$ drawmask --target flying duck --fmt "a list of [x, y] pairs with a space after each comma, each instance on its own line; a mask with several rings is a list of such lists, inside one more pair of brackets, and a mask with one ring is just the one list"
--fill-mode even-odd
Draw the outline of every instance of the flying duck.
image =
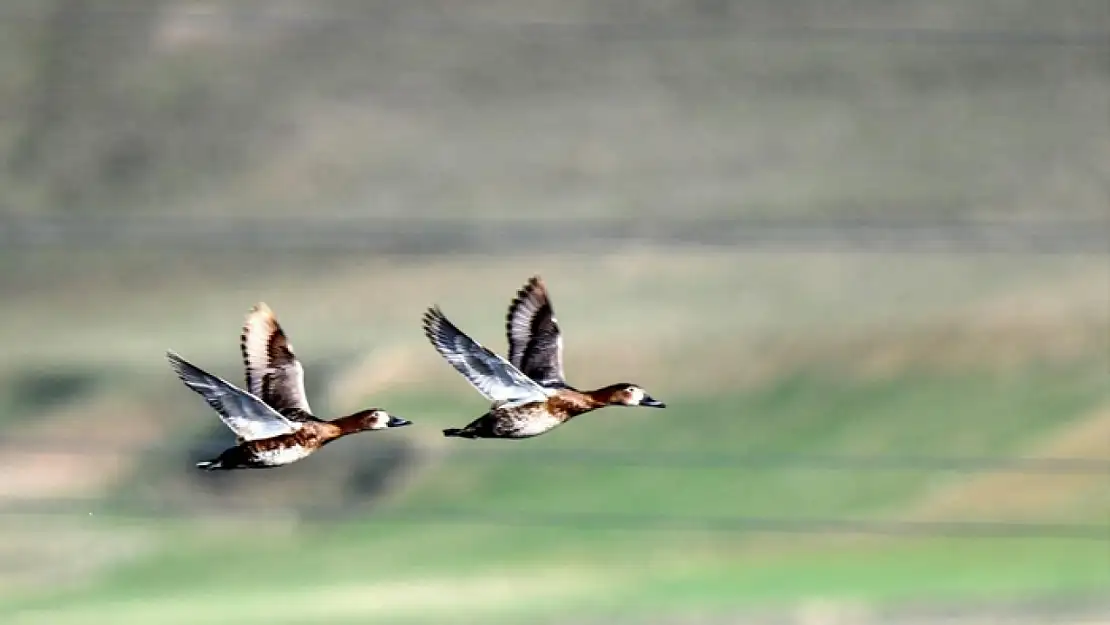
[[568, 385], [563, 374], [561, 334], [543, 280], [536, 275], [520, 290], [510, 306], [506, 326], [509, 343], [509, 360], [505, 359], [473, 340], [450, 322], [438, 307], [429, 308], [423, 318], [425, 334], [439, 354], [492, 403], [490, 410], [463, 428], [452, 428], [442, 431], [446, 437], [527, 439], [545, 433], [576, 416], [607, 406], [638, 406], [664, 408], [666, 404], [653, 398], [636, 384], [620, 383], [589, 391], [581, 391]]
[[213, 470], [278, 467], [301, 460], [328, 443], [352, 433], [406, 426], [412, 422], [375, 408], [363, 410], [328, 421], [319, 419], [312, 414], [304, 392], [303, 367], [295, 356], [285, 334], [273, 313], [263, 302], [249, 312], [240, 342], [245, 364], [248, 390], [244, 390], [193, 365], [173, 351], [166, 352], [171, 366], [185, 385], [202, 396], [237, 437], [236, 444], [212, 460], [198, 463], [198, 468]]

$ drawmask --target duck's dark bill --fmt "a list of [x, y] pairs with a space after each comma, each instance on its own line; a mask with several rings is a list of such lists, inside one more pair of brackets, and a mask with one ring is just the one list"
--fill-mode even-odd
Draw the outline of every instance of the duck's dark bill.
[[666, 404], [663, 402], [647, 396], [646, 396], [641, 400], [640, 405], [647, 407], [666, 408]]
[[398, 427], [407, 426], [412, 424], [412, 422], [408, 420], [394, 416], [391, 416], [387, 426], [392, 427]]

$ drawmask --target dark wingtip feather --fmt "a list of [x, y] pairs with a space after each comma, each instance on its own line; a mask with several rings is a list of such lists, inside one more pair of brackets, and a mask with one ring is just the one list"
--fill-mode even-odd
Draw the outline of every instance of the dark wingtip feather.
[[186, 368], [191, 365], [180, 355], [171, 349], [167, 349], [165, 353], [171, 367], [179, 377], [184, 378]]
[[522, 303], [531, 297], [533, 293], [538, 289], [544, 289], [543, 281], [539, 274], [535, 274], [528, 280], [526, 284], [519, 289], [510, 303], [508, 311], [506, 315], [506, 331], [511, 330], [513, 318]]
[[433, 305], [425, 310], [423, 317], [424, 322], [426, 326], [444, 317], [443, 313], [438, 305]]
[[446, 349], [451, 342], [451, 330], [457, 331], [438, 306], [433, 306], [426, 310], [423, 319], [423, 323], [425, 335], [437, 349]]
[[425, 311], [422, 318], [423, 326], [426, 335], [430, 338], [438, 331], [438, 327], [445, 318], [438, 306], [432, 306]]
[[167, 357], [174, 372], [181, 381], [188, 387], [199, 393], [200, 391], [195, 388], [195, 378], [215, 377], [186, 360], [174, 351], [168, 349]]
[[528, 296], [535, 291], [544, 288], [544, 284], [540, 275], [536, 274], [529, 278], [527, 284], [518, 291], [518, 298], [523, 298]]

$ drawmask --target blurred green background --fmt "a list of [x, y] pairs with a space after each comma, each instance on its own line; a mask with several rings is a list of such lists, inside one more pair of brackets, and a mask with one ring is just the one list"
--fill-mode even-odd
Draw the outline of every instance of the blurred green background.
[[[0, 475], [0, 622], [23, 625], [109, 624], [604, 623], [899, 624], [1110, 623], [1110, 13], [1105, 0], [920, 0], [370, 1], [0, 0]], [[535, 272], [545, 276], [566, 338], [566, 374], [579, 387], [633, 380], [670, 405], [666, 411], [607, 408], [538, 439], [517, 442], [444, 439], [439, 432], [483, 413], [484, 401], [425, 344], [418, 317], [434, 303], [483, 344], [504, 352], [504, 312], [514, 292]], [[374, 404], [414, 420], [414, 428], [359, 435], [282, 470], [204, 474], [191, 465], [233, 443], [230, 432], [165, 366], [166, 347], [232, 381], [242, 380], [237, 338], [244, 313], [258, 300], [273, 306], [306, 367], [311, 404], [324, 417]]]

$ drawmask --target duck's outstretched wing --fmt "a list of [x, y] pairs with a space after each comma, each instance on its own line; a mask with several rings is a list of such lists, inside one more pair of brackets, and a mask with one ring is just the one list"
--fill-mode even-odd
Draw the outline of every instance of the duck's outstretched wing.
[[211, 407], [216, 410], [224, 423], [242, 440], [246, 441], [270, 438], [281, 435], [292, 433], [300, 429], [301, 424], [292, 422], [255, 396], [191, 364], [173, 351], [167, 351], [167, 357], [171, 366], [185, 385], [202, 396]]
[[543, 386], [566, 386], [562, 360], [563, 344], [561, 335], [545, 285], [539, 276], [534, 276], [519, 291], [510, 305], [506, 321], [506, 329], [509, 346], [508, 361], [529, 377]]
[[242, 330], [240, 346], [246, 371], [247, 390], [273, 408], [290, 419], [301, 420], [312, 413], [304, 389], [304, 371], [274, 313], [264, 302], [253, 307], [247, 316]]
[[484, 396], [495, 404], [514, 404], [545, 400], [553, 391], [542, 387], [503, 358], [473, 340], [451, 323], [436, 306], [426, 312], [423, 319], [425, 334], [437, 351]]

